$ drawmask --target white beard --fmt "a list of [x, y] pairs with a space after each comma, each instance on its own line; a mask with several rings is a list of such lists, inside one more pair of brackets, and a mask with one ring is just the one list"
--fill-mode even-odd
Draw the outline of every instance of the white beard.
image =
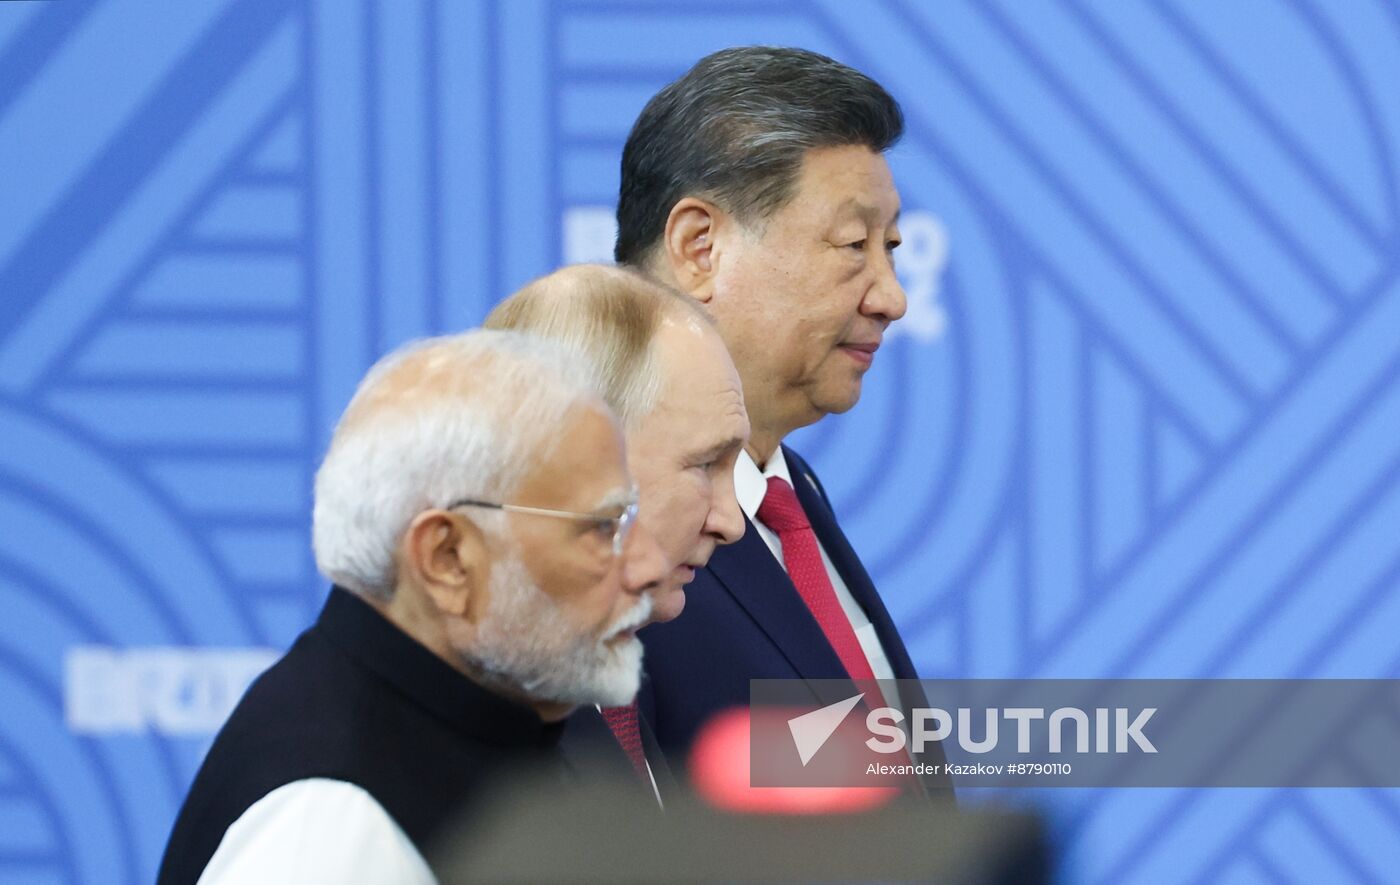
[[645, 624], [651, 612], [651, 596], [643, 595], [639, 603], [609, 626], [600, 639], [580, 634], [552, 598], [539, 588], [517, 556], [512, 554], [493, 565], [487, 610], [477, 629], [472, 650], [460, 652], [467, 665], [483, 675], [534, 700], [581, 705], [620, 706], [631, 704], [640, 686], [643, 646], [635, 636], [608, 644], [606, 640]]

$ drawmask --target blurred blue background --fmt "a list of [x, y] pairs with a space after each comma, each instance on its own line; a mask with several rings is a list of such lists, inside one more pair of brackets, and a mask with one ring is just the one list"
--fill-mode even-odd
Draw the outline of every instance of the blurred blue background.
[[[564, 262], [609, 255], [620, 146], [643, 101], [707, 51], [748, 42], [800, 45], [838, 57], [878, 78], [903, 102], [910, 129], [891, 159], [906, 205], [901, 268], [912, 307], [853, 412], [801, 432], [796, 444], [817, 467], [927, 677], [1397, 677], [1400, 655], [1400, 5], [1382, 0], [1184, 2], [627, 2], [623, 0], [62, 2], [0, 4], [0, 749], [0, 882], [135, 883], [151, 880], [178, 804], [210, 737], [247, 681], [312, 620], [325, 592], [309, 552], [309, 482], [331, 427], [359, 376], [378, 354], [411, 337], [473, 325], [513, 287]], [[1395, 791], [1042, 791], [1019, 797], [1052, 815], [1068, 882], [1392, 882], [1400, 869], [1400, 800]]]

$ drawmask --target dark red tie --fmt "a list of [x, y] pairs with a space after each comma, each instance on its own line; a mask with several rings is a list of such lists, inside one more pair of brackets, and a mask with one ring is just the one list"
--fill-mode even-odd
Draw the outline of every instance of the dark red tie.
[[850, 677], [857, 680], [874, 680], [873, 671], [834, 590], [821, 557], [817, 539], [791, 485], [780, 477], [770, 477], [767, 481], [767, 492], [757, 512], [758, 519], [777, 534], [781, 543], [784, 563], [790, 578]]
[[627, 706], [601, 708], [602, 714], [610, 729], [631, 761], [634, 768], [645, 783], [650, 783], [650, 774], [643, 747], [638, 718], [638, 708], [635, 702]]

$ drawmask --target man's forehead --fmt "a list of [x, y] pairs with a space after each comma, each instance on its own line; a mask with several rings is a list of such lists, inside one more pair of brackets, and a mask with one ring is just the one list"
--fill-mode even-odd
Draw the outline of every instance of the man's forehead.
[[694, 452], [718, 456], [735, 443], [742, 445], [749, 433], [749, 420], [739, 384], [726, 384], [713, 395], [706, 398], [703, 405], [698, 401], [688, 407], [695, 411], [695, 425], [700, 429], [689, 438], [689, 446]]
[[674, 311], [660, 322], [653, 343], [663, 372], [672, 379], [691, 377], [713, 378], [716, 384], [734, 372], [734, 366], [722, 337], [716, 327], [699, 316], [688, 312]]
[[670, 383], [663, 390], [660, 400], [649, 417], [634, 430], [640, 434], [660, 434], [662, 439], [673, 439], [680, 450], [688, 456], [704, 454], [719, 455], [736, 438], [742, 443], [748, 432], [748, 420], [737, 372], [708, 362], [694, 366], [692, 371], [680, 370], [670, 374]]
[[686, 426], [687, 448], [695, 450], [726, 440], [747, 427], [747, 422], [740, 376], [717, 329], [695, 317], [683, 317], [663, 325], [658, 335], [658, 355], [665, 381], [655, 411], [663, 416], [666, 423], [678, 421]]
[[885, 220], [887, 213], [892, 221], [897, 222], [902, 212], [902, 207], [896, 194], [892, 215], [889, 211], [889, 207], [877, 203], [862, 196], [850, 196], [838, 204], [836, 211], [840, 213], [857, 215], [865, 220]]
[[897, 219], [901, 208], [899, 194], [885, 156], [858, 144], [837, 147], [815, 148], [808, 151], [802, 163], [799, 188], [801, 192], [825, 201], [832, 211], [883, 221]]

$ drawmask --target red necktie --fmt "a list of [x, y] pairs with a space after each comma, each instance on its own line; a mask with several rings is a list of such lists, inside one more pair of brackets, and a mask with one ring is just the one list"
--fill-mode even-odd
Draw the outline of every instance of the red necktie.
[[790, 484], [778, 476], [767, 479], [767, 492], [757, 512], [758, 519], [779, 535], [786, 572], [851, 678], [857, 680], [871, 680], [875, 678], [865, 654], [832, 586], [822, 559], [816, 536]]
[[629, 758], [638, 774], [645, 782], [650, 783], [650, 774], [644, 751], [639, 727], [638, 708], [635, 701], [627, 706], [601, 708], [601, 712], [610, 729]]

